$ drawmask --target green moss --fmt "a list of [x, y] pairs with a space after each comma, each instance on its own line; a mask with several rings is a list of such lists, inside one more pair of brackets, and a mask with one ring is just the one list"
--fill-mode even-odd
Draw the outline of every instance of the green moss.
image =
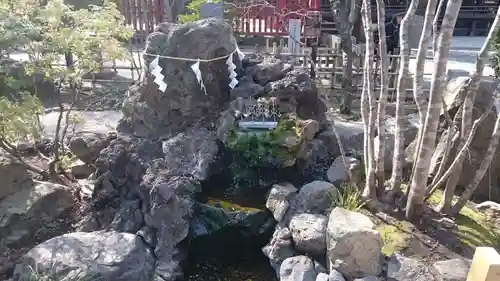
[[377, 228], [382, 238], [384, 245], [382, 249], [382, 253], [388, 256], [392, 255], [393, 253], [400, 252], [407, 247], [410, 240], [411, 236], [404, 231], [402, 226], [396, 225], [383, 224], [377, 227]]
[[[455, 220], [457, 228], [454, 232], [462, 243], [463, 243], [474, 248], [480, 246], [491, 246], [498, 249], [500, 246], [500, 232], [492, 226], [490, 222], [489, 223], [484, 215], [469, 207], [464, 206]], [[438, 205], [443, 197], [443, 190], [437, 190], [428, 201], [433, 205]]]

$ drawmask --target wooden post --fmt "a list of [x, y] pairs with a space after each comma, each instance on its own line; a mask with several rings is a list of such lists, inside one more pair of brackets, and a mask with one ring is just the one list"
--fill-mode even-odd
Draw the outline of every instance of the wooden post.
[[[316, 43], [312, 46], [311, 57], [312, 61], [311, 62], [310, 71], [310, 75], [312, 79], [315, 79], [316, 77], [316, 69], [315, 71], [317, 60], [317, 52], [318, 44]], [[307, 68], [307, 65], [306, 66]]]
[[289, 20], [288, 39], [288, 46], [289, 48], [288, 52], [294, 54], [299, 54], [300, 52], [301, 26], [301, 20], [299, 19], [291, 19]]
[[490, 247], [477, 247], [473, 258], [467, 279], [467, 281], [496, 281], [500, 280], [500, 256], [494, 248]]

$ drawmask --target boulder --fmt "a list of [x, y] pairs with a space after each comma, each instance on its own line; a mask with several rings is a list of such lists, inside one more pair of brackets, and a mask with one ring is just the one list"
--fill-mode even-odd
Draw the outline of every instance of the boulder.
[[308, 70], [296, 69], [287, 73], [284, 78], [267, 84], [266, 87], [266, 91], [269, 96], [278, 98], [281, 104], [291, 103], [295, 105], [296, 112], [289, 112], [284, 108], [279, 108], [284, 113], [295, 113], [302, 119], [312, 119], [318, 121], [321, 125], [325, 125], [326, 119], [326, 106], [319, 98], [317, 88], [314, 80], [310, 78]]
[[[489, 144], [494, 126], [497, 117], [498, 109], [494, 106], [491, 112], [482, 122], [478, 129], [470, 146], [466, 157], [458, 184], [459, 187], [465, 187], [474, 176], [483, 159]], [[495, 201], [500, 200], [500, 188], [495, 184], [490, 184], [500, 182], [500, 151], [498, 148], [490, 166], [488, 175], [483, 178], [474, 194], [474, 199], [479, 200], [491, 200]], [[469, 77], [458, 77], [458, 78], [450, 80], [446, 87], [443, 95], [447, 105], [447, 109], [453, 119], [456, 114], [461, 114], [461, 110], [464, 98], [464, 91], [462, 90], [469, 81]], [[493, 95], [500, 81], [493, 77], [483, 77], [476, 95], [473, 113], [473, 120], [476, 120], [483, 113], [494, 98]], [[445, 143], [446, 135], [443, 133], [438, 139], [439, 143], [437, 148], [434, 153], [431, 163], [431, 174], [436, 173], [444, 153], [444, 145], [439, 145]], [[446, 167], [448, 167], [455, 158], [458, 152], [458, 140], [451, 148]], [[447, 125], [441, 125], [438, 131], [443, 131], [447, 129]]]
[[323, 273], [318, 274], [316, 281], [346, 281], [342, 274], [335, 270], [331, 270], [329, 274]]
[[295, 246], [299, 250], [308, 254], [322, 256], [326, 250], [326, 235], [327, 217], [322, 215], [312, 214], [300, 214], [293, 217], [290, 222], [290, 228]]
[[69, 169], [69, 170], [74, 177], [80, 179], [89, 177], [94, 171], [95, 170], [93, 166], [89, 164], [84, 163], [82, 160], [78, 160], [70, 164]]
[[352, 175], [355, 182], [361, 182], [361, 178], [360, 178], [362, 171], [361, 161], [353, 157], [348, 157], [338, 156], [334, 161], [330, 167], [327, 172], [327, 177], [330, 182], [337, 185], [344, 183], [350, 180], [347, 171], [350, 171]]
[[22, 262], [16, 266], [14, 274], [14, 281], [26, 281], [33, 280], [33, 269], [37, 270], [36, 274], [58, 280], [77, 278], [84, 280], [121, 281], [151, 281], [153, 276], [154, 259], [146, 246], [139, 237], [133, 234], [116, 232], [94, 232], [88, 233], [76, 232], [52, 238], [38, 245], [32, 249], [22, 258]]
[[234, 100], [240, 98], [245, 98], [243, 99], [252, 98], [257, 98], [263, 95], [264, 93], [264, 87], [254, 82], [253, 78], [248, 76], [246, 76], [239, 80], [239, 82], [235, 88], [231, 90], [230, 94], [231, 98], [231, 100]]
[[435, 281], [440, 280], [435, 278], [435, 276], [425, 264], [421, 262], [414, 259], [408, 258], [396, 253], [392, 255], [388, 263], [387, 270], [387, 276], [390, 280], [399, 281]]
[[283, 184], [277, 184], [273, 185], [271, 189], [267, 198], [266, 204], [266, 208], [268, 208], [272, 213], [276, 221], [280, 222], [288, 210], [290, 205], [290, 200], [295, 194], [297, 190], [294, 186], [288, 183]]
[[304, 185], [300, 190], [296, 198], [298, 204], [296, 212], [298, 213], [303, 212], [318, 214], [323, 214], [332, 207], [332, 196], [337, 189], [334, 185], [328, 182], [324, 181], [314, 181]]
[[[164, 93], [154, 82], [155, 78], [149, 72], [144, 78], [143, 84], [129, 88], [129, 98], [124, 102], [123, 111], [124, 115], [120, 123], [119, 129], [124, 132], [129, 132], [142, 137], [172, 136], [189, 128], [195, 126], [211, 127], [225, 108], [230, 100], [229, 75], [225, 57], [235, 51], [237, 45], [230, 25], [221, 19], [210, 18], [184, 24], [162, 23], [158, 25], [153, 33], [149, 35], [146, 47], [146, 54], [144, 58], [148, 65], [155, 59], [155, 55], [205, 60], [223, 57], [217, 60], [199, 63], [199, 67], [206, 92], [202, 89], [191, 67], [196, 61], [189, 62], [182, 60], [159, 58], [159, 65], [162, 69], [161, 73], [164, 77], [163, 81], [168, 84]], [[241, 65], [236, 54], [233, 58], [237, 66]]]
[[373, 222], [366, 216], [360, 213], [349, 211], [339, 207], [335, 207], [330, 214], [327, 229], [326, 239], [327, 247], [327, 258], [331, 268], [337, 269], [347, 277], [352, 278], [359, 278], [368, 275], [380, 275], [382, 268], [381, 250], [383, 243], [380, 234], [375, 230]]
[[32, 184], [32, 179], [26, 168], [21, 164], [14, 160], [11, 156], [0, 151], [0, 179], [2, 179], [2, 184], [0, 188], [0, 200], [26, 187], [30, 187]]
[[296, 256], [285, 259], [281, 265], [280, 272], [279, 276], [281, 281], [315, 281], [318, 274], [315, 269], [313, 261], [309, 257], [305, 256]]
[[261, 62], [250, 67], [246, 68], [246, 74], [248, 77], [252, 77], [255, 82], [261, 86], [265, 86], [269, 82], [276, 81], [285, 77], [286, 73], [290, 68], [291, 66], [284, 63], [279, 59], [272, 57], [263, 57]]
[[74, 199], [71, 188], [61, 185], [53, 183], [35, 181], [31, 187], [21, 189], [0, 201], [0, 245], [23, 245], [26, 239], [33, 237], [34, 233], [38, 231], [40, 226], [45, 223], [50, 223], [57, 219], [66, 211], [74, 205]]
[[221, 229], [233, 228], [237, 232], [243, 236], [253, 238], [273, 230], [276, 223], [267, 210], [242, 206], [226, 201], [210, 198], [206, 204], [196, 203], [193, 209], [193, 215], [190, 224], [190, 239], [194, 239], [200, 236], [210, 235]]
[[69, 137], [69, 146], [71, 150], [76, 157], [82, 161], [87, 164], [93, 164], [95, 160], [99, 157], [100, 151], [105, 148], [109, 145], [110, 141], [117, 136], [113, 134], [107, 134], [99, 132], [79, 132]]
[[[385, 121], [385, 129], [386, 133], [385, 138], [385, 156], [384, 169], [387, 171], [391, 171], [392, 167], [395, 144], [396, 126], [396, 118], [388, 116]], [[419, 119], [418, 114], [412, 114], [404, 116], [403, 121], [402, 135], [403, 137], [403, 144], [405, 148], [409, 146], [415, 139], [418, 133], [419, 125]], [[374, 140], [375, 156], [377, 159], [378, 152], [379, 140], [380, 136], [376, 136]]]
[[330, 150], [328, 146], [325, 141], [317, 138], [307, 142], [305, 142], [302, 148], [301, 156], [297, 160], [297, 165], [302, 175], [305, 179], [314, 180], [318, 180], [323, 179], [325, 173], [329, 168], [331, 163], [334, 158], [335, 152]]
[[296, 252], [293, 246], [292, 238], [292, 234], [289, 228], [280, 226], [278, 225], [270, 241], [262, 250], [265, 256], [269, 258], [271, 265], [279, 276], [280, 270], [281, 265], [285, 259], [295, 256]]
[[440, 281], [463, 281], [467, 279], [467, 278], [471, 263], [469, 260], [459, 259], [450, 259], [452, 260], [439, 261], [434, 263], [433, 266], [434, 270], [439, 274]]

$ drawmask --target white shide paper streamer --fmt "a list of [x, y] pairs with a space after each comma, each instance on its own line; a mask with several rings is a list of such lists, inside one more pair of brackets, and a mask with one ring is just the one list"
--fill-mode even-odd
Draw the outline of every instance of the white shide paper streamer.
[[200, 69], [199, 70], [200, 61], [198, 60], [197, 62], [190, 66], [195, 74], [197, 80], [200, 85], [201, 88], [204, 92], [206, 96], [207, 94], [206, 89], [202, 79], [202, 77]]
[[151, 71], [152, 74], [155, 78], [154, 83], [158, 85], [160, 91], [165, 92], [167, 87], [167, 83], [164, 82], [164, 75], [161, 73], [162, 69], [159, 65], [159, 58], [158, 56], [149, 64]]
[[236, 79], [237, 73], [235, 72], [236, 66], [233, 62], [233, 54], [235, 53], [231, 53], [228, 58], [227, 57], [226, 63], [228, 66], [229, 77], [231, 80], [229, 84], [230, 88], [232, 89], [237, 85], [239, 81]]

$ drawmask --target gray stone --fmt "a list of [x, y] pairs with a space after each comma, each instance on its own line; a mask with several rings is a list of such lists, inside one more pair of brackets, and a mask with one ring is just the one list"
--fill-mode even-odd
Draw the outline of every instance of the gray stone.
[[291, 198], [296, 193], [297, 189], [292, 185], [288, 183], [278, 184], [273, 185], [271, 189], [266, 202], [266, 206], [272, 213], [274, 218], [279, 222], [281, 221], [288, 210], [290, 205], [289, 202]]
[[346, 153], [358, 152], [363, 151], [363, 142], [364, 136], [363, 123], [360, 121], [345, 121], [340, 118], [336, 118], [333, 115], [331, 122], [332, 124], [326, 129], [318, 135], [318, 138], [325, 141], [334, 158], [340, 156], [340, 151], [337, 136], [334, 131], [336, 131], [341, 142], [345, 149]]
[[343, 274], [334, 269], [330, 269], [329, 277], [328, 281], [345, 281]]
[[25, 167], [21, 164], [16, 162], [10, 155], [5, 154], [0, 151], [0, 179], [2, 180], [2, 184], [0, 188], [0, 199], [4, 198], [24, 188], [32, 185], [32, 179]]
[[154, 258], [139, 237], [133, 234], [114, 232], [93, 232], [89, 233], [77, 232], [52, 238], [36, 246], [27, 253], [16, 267], [14, 274], [14, 281], [25, 281], [32, 280], [32, 268], [36, 269], [38, 274], [42, 275], [46, 274], [56, 280], [64, 280], [77, 277], [83, 280], [122, 281], [150, 281], [153, 275]]
[[477, 210], [484, 211], [488, 210], [496, 212], [500, 212], [500, 204], [492, 201], [485, 201], [476, 205], [476, 207]]
[[353, 176], [356, 176], [358, 171], [361, 167], [361, 161], [353, 157], [346, 157], [340, 156], [336, 158], [327, 172], [327, 177], [329, 181], [335, 184], [340, 184], [349, 181], [349, 176], [347, 171], [350, 171]]
[[359, 278], [368, 275], [380, 275], [382, 268], [381, 250], [383, 243], [380, 234], [375, 230], [373, 222], [366, 216], [362, 214], [346, 210], [342, 208], [336, 207], [330, 214], [327, 229], [327, 236], [326, 240], [327, 246], [327, 257], [331, 268], [337, 269], [345, 276], [351, 278]]
[[89, 177], [94, 171], [94, 167], [88, 164], [87, 164], [80, 160], [77, 160], [71, 164], [69, 168], [73, 176], [80, 179]]
[[459, 259], [452, 259], [450, 260], [434, 262], [433, 267], [439, 275], [441, 281], [465, 281], [467, 278], [471, 263], [469, 260]]
[[296, 248], [301, 251], [311, 255], [324, 255], [326, 251], [326, 235], [327, 217], [322, 215], [310, 214], [300, 214], [293, 217], [290, 222], [290, 227], [294, 243]]
[[232, 89], [230, 95], [231, 95], [231, 99], [244, 98], [256, 98], [264, 94], [264, 87], [254, 82], [252, 78], [251, 78], [247, 76], [242, 78], [234, 89]]
[[99, 132], [79, 132], [69, 137], [69, 146], [71, 150], [76, 157], [82, 161], [87, 164], [93, 164], [95, 160], [99, 157], [100, 151], [105, 148], [109, 145], [111, 140], [115, 137], [113, 134], [107, 134]]
[[[475, 175], [475, 173], [485, 155], [497, 117], [498, 109], [494, 106], [489, 114], [481, 123], [468, 150], [463, 166], [458, 184], [460, 186], [467, 186]], [[489, 168], [489, 176], [485, 176], [474, 193], [474, 200], [491, 200], [496, 201], [500, 200], [500, 188], [492, 187], [491, 183], [500, 181], [500, 150], [496, 149], [495, 155]], [[461, 110], [465, 96], [463, 89], [468, 83], [470, 78], [468, 77], [459, 77], [449, 81], [443, 94], [449, 114], [461, 114]], [[494, 94], [498, 84], [499, 80], [493, 77], [483, 77], [479, 86], [473, 108], [472, 120], [475, 120], [484, 113], [488, 106], [495, 99]], [[441, 146], [441, 149], [437, 149], [434, 153], [431, 163], [431, 173], [436, 173], [443, 155], [445, 146]], [[446, 167], [448, 167], [455, 158], [459, 150], [459, 140], [451, 146]], [[445, 143], [446, 134], [442, 134], [438, 139], [440, 143]], [[439, 127], [438, 131], [447, 130], [447, 125], [444, 124]], [[454, 115], [450, 116], [454, 119]]]
[[285, 259], [283, 262], [280, 269], [280, 281], [315, 281], [317, 276], [314, 266], [314, 264], [312, 260], [306, 256], [296, 256]]
[[[202, 90], [191, 67], [194, 63], [186, 63], [186, 61], [159, 58], [159, 62], [164, 78], [164, 82], [168, 84], [166, 91], [162, 92], [154, 82], [155, 78], [151, 75], [145, 75], [143, 83], [130, 88], [128, 98], [124, 103], [123, 110], [124, 115], [119, 127], [121, 131], [144, 137], [172, 136], [184, 131], [188, 128], [198, 126], [208, 128], [212, 127], [229, 102], [229, 83], [227, 66], [224, 59], [200, 63], [200, 69], [206, 92]], [[146, 47], [146, 53], [154, 55], [145, 55], [144, 59], [148, 65], [154, 60], [157, 55], [196, 59], [210, 59], [231, 54], [236, 49], [236, 42], [230, 25], [221, 19], [211, 18], [183, 24], [162, 23], [157, 26], [154, 32], [149, 35]], [[235, 64], [240, 68], [239, 56], [233, 56]]]
[[266, 91], [269, 96], [276, 97], [280, 100], [288, 100], [296, 105], [296, 112], [290, 112], [295, 113], [303, 120], [312, 119], [318, 121], [321, 126], [326, 125], [326, 107], [322, 100], [319, 99], [316, 85], [314, 80], [310, 78], [308, 70], [298, 69], [294, 69], [286, 74], [284, 78], [277, 81], [268, 83], [266, 86]]
[[421, 262], [414, 259], [408, 258], [396, 253], [392, 255], [388, 263], [387, 272], [387, 276], [390, 280], [399, 281], [437, 281], [437, 280], [426, 265]]
[[287, 69], [285, 65], [281, 60], [271, 57], [264, 57], [261, 62], [253, 66], [248, 69], [248, 76], [252, 77], [257, 83], [263, 86], [269, 82], [274, 81], [281, 79], [285, 76]]
[[0, 244], [20, 244], [24, 238], [28, 238], [36, 232], [41, 223], [47, 223], [55, 220], [67, 210], [74, 205], [72, 189], [66, 186], [47, 182], [34, 182], [33, 186], [22, 189], [0, 201]]
[[332, 207], [332, 196], [336, 191], [336, 187], [332, 184], [328, 182], [324, 181], [314, 181], [302, 186], [296, 198], [300, 205], [300, 209], [304, 212], [319, 214], [323, 214]]
[[213, 169], [218, 156], [218, 147], [215, 134], [212, 133], [205, 129], [200, 128], [198, 129], [191, 129], [186, 132], [180, 133], [173, 137], [167, 140], [162, 142], [162, 147], [166, 164], [166, 166], [171, 174], [188, 176], [189, 175], [200, 181], [208, 180], [209, 176], [215, 172]]
[[271, 240], [262, 250], [264, 254], [270, 259], [271, 266], [275, 269], [276, 273], [279, 275], [280, 271], [280, 267], [283, 261], [288, 258], [295, 256], [296, 252], [293, 246], [292, 237], [291, 231], [287, 227], [282, 227], [278, 225], [275, 231]]
[[329, 278], [328, 274], [324, 273], [319, 273], [316, 278], [316, 281], [329, 281]]
[[316, 138], [310, 141], [305, 142], [299, 155], [301, 155], [297, 160], [298, 167], [300, 171], [304, 178], [318, 179], [323, 179], [325, 173], [328, 169], [330, 167], [331, 159], [333, 159], [336, 154], [334, 151], [330, 151], [328, 145], [324, 142], [326, 141]]

